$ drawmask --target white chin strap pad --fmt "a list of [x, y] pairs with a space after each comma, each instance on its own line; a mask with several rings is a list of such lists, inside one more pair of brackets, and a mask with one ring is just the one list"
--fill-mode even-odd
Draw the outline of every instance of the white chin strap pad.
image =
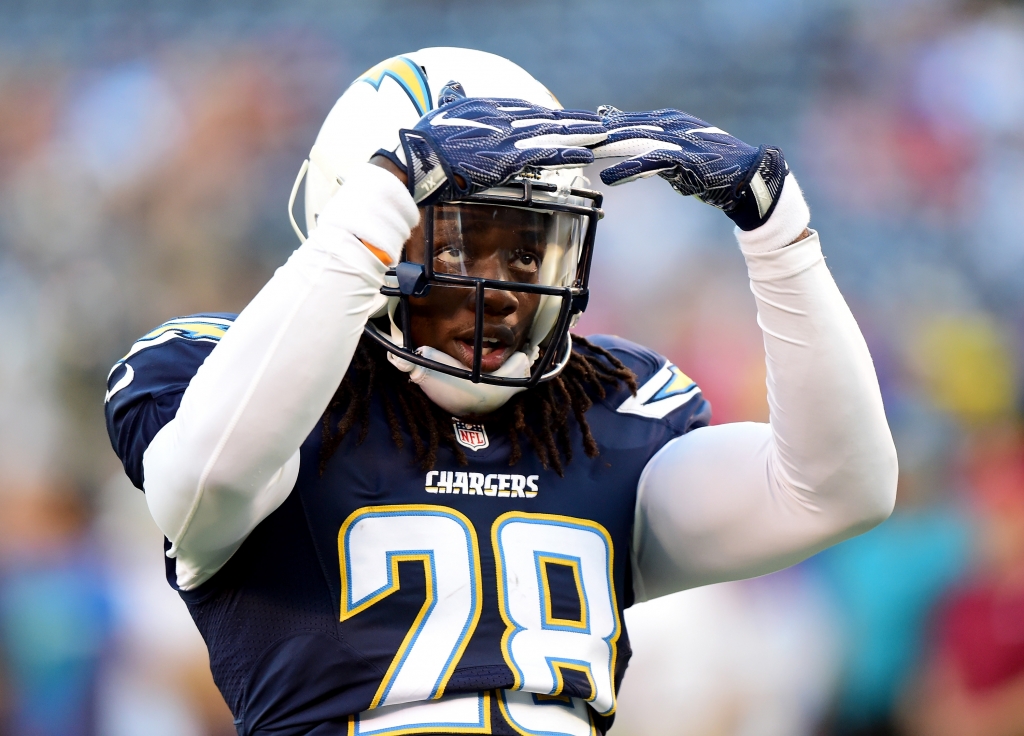
[[[413, 364], [390, 352], [387, 359], [398, 369], [410, 374], [410, 380], [419, 386], [431, 401], [455, 416], [483, 415], [493, 412], [502, 406], [517, 393], [524, 391], [526, 387], [507, 387], [473, 382]], [[529, 376], [531, 367], [540, 351], [534, 347], [529, 355], [521, 351], [515, 352], [501, 367], [490, 375], [501, 377], [525, 378]], [[415, 351], [426, 358], [457, 368], [466, 368], [457, 359], [435, 348], [424, 346]]]

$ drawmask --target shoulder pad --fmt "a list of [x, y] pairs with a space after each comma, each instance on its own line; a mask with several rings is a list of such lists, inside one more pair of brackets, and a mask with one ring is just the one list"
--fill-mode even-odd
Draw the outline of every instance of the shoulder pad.
[[704, 399], [699, 386], [680, 369], [663, 356], [647, 348], [617, 336], [605, 335], [587, 337], [590, 342], [610, 352], [636, 374], [638, 390], [635, 396], [624, 390], [611, 397], [617, 413], [631, 414], [654, 419], [664, 419], [686, 406], [687, 426], [694, 423], [707, 424], [710, 418], [710, 407]]
[[108, 375], [105, 399], [105, 411], [108, 431], [113, 446], [131, 479], [138, 487], [142, 487], [141, 459], [146, 447], [159, 430], [176, 415], [180, 399], [192, 378], [233, 321], [236, 315], [217, 313], [191, 315], [166, 322], [137, 340], [123, 358], [116, 362]]
[[[108, 375], [108, 385], [104, 403], [109, 403], [115, 395], [132, 385], [136, 389], [144, 382], [150, 392], [160, 389], [154, 382], [158, 375], [176, 384], [183, 377], [186, 384], [212, 348], [220, 339], [233, 321], [235, 315], [218, 313], [193, 315], [168, 321], [136, 340], [124, 357], [115, 363]], [[136, 381], [136, 372], [139, 367], [152, 364], [158, 366], [156, 373], [150, 375], [148, 380]], [[198, 363], [193, 365], [197, 356], [202, 356]]]
[[217, 343], [234, 320], [236, 315], [223, 313], [211, 313], [209, 314], [198, 314], [169, 320], [137, 340], [122, 360], [126, 360], [140, 351], [177, 339]]

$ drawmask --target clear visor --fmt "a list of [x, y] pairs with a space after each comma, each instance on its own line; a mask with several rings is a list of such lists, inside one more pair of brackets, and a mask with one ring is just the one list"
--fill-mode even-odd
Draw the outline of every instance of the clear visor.
[[388, 299], [389, 335], [382, 334], [372, 318], [366, 334], [410, 367], [414, 365], [477, 383], [525, 387], [557, 375], [572, 352], [567, 333], [587, 304], [589, 261], [602, 198], [599, 193], [526, 178], [455, 202], [441, 202], [423, 209], [423, 228], [410, 237], [403, 262], [388, 272], [382, 292]]
[[578, 214], [477, 203], [460, 202], [435, 205], [433, 229], [433, 271], [438, 274], [460, 275], [515, 283], [562, 287], [573, 285], [588, 218]]

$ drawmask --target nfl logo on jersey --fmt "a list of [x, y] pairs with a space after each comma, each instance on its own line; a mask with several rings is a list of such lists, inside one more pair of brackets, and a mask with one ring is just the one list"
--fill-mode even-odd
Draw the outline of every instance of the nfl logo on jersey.
[[489, 447], [489, 441], [485, 428], [483, 424], [473, 424], [454, 419], [454, 429], [456, 438], [459, 443], [464, 446], [475, 451]]

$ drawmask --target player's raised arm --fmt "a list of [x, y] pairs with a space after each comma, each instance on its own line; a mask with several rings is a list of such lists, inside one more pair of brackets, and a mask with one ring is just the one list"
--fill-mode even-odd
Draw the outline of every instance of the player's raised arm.
[[738, 225], [737, 236], [746, 262], [765, 342], [770, 424], [740, 423], [700, 428], [669, 443], [650, 461], [640, 481], [634, 537], [635, 586], [640, 600], [714, 582], [764, 574], [784, 567], [887, 519], [895, 500], [897, 461], [870, 355], [856, 323], [825, 264], [816, 233], [807, 230], [810, 212], [778, 148], [752, 148], [705, 122], [674, 110], [626, 114], [610, 108], [603, 110], [612, 135], [594, 152], [599, 156], [633, 156], [601, 173], [609, 185], [659, 173], [679, 191], [723, 209]]
[[[366, 163], [347, 172], [345, 182], [320, 213], [310, 236], [241, 313], [189, 383], [174, 418], [155, 434], [143, 455], [144, 483], [151, 514], [172, 545], [168, 555], [177, 558], [178, 585], [187, 590], [207, 580], [228, 560], [248, 534], [290, 494], [299, 470], [299, 447], [315, 427], [346, 372], [368, 318], [386, 302], [380, 292], [388, 265], [395, 264], [419, 217], [417, 203], [438, 198], [461, 186], [463, 194], [499, 184], [530, 166], [576, 166], [594, 160], [585, 146], [606, 136], [595, 114], [548, 110], [519, 100], [466, 100], [427, 115], [413, 130], [401, 131], [409, 165], [402, 180], [384, 167]], [[467, 137], [483, 114], [490, 115], [486, 134]]]
[[154, 436], [143, 458], [146, 496], [153, 518], [172, 544], [171, 555], [178, 557], [178, 583], [188, 589], [212, 575], [232, 554], [242, 539], [289, 495], [298, 471], [298, 448], [315, 425], [346, 371], [368, 316], [381, 304], [380, 288], [387, 267], [380, 257], [395, 260], [418, 219], [418, 210], [404, 187], [392, 174], [368, 163], [358, 168], [322, 212], [315, 230], [241, 313], [189, 383], [175, 417]]

